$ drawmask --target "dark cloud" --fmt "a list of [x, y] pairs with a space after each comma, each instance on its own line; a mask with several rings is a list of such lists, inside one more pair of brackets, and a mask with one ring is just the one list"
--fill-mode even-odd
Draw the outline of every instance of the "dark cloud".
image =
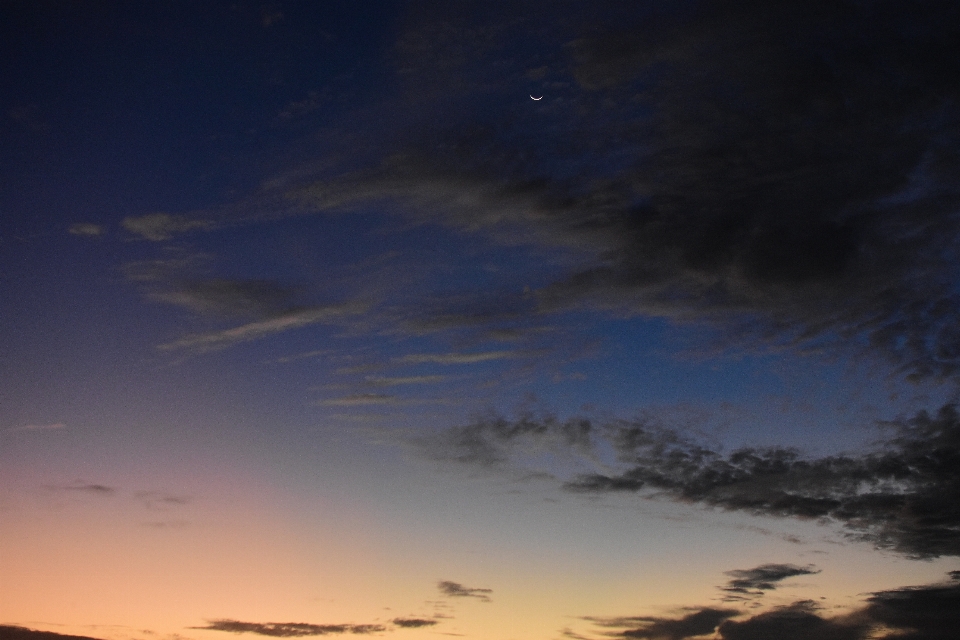
[[[579, 474], [563, 484], [568, 490], [583, 493], [633, 492], [649, 498], [659, 498], [761, 515], [813, 519], [842, 524], [850, 537], [913, 557], [960, 556], [960, 479], [960, 415], [954, 405], [944, 405], [934, 416], [922, 411], [911, 418], [888, 422], [895, 435], [871, 453], [807, 458], [794, 449], [780, 447], [738, 449], [726, 455], [689, 439], [650, 416], [631, 421], [613, 420], [597, 424], [585, 418], [566, 420], [528, 416], [513, 420], [492, 416], [444, 432], [421, 443], [433, 457], [492, 467], [505, 463], [528, 443], [546, 443], [577, 455], [578, 462], [603, 471]], [[604, 451], [611, 451], [614, 459], [604, 460]]]
[[11, 625], [0, 625], [0, 640], [100, 640], [98, 639], [89, 637], [34, 630], [23, 627]]
[[[298, 200], [324, 210], [354, 207], [365, 201], [388, 201], [415, 220], [483, 234], [502, 244], [565, 248], [578, 256], [573, 266], [534, 292], [538, 314], [584, 306], [711, 324], [729, 342], [762, 346], [862, 348], [886, 354], [910, 377], [953, 376], [960, 366], [956, 281], [960, 160], [960, 4], [946, 0], [863, 2], [715, 0], [666, 9], [647, 3], [591, 3], [591, 14], [547, 10], [538, 2], [504, 12], [481, 3], [424, 3], [397, 44], [398, 64], [413, 114], [408, 133], [395, 133], [375, 167], [328, 176], [296, 191]], [[533, 81], [546, 97], [535, 105], [504, 94], [504, 87], [527, 87]]]
[[47, 489], [59, 491], [79, 492], [105, 496], [116, 494], [116, 488], [105, 485], [93, 483], [86, 483], [78, 482], [70, 485], [55, 486], [51, 485], [46, 486]]
[[950, 583], [942, 585], [930, 585], [918, 587], [908, 587], [875, 593], [869, 598], [865, 613], [869, 618], [890, 628], [897, 630], [891, 637], [897, 640], [946, 640], [957, 637], [960, 632], [960, 584]]
[[809, 640], [815, 638], [819, 640], [864, 640], [870, 637], [875, 626], [860, 618], [825, 618], [818, 614], [815, 606], [806, 600], [759, 614], [743, 621], [727, 620], [719, 626], [719, 635], [724, 640], [764, 640], [775, 637], [779, 640]]
[[747, 594], [754, 594], [765, 591], [774, 590], [782, 580], [792, 577], [820, 573], [813, 567], [801, 567], [790, 564], [764, 564], [751, 569], [741, 570], [732, 570], [725, 573], [732, 578], [722, 590], [729, 592]]
[[[623, 638], [681, 640], [713, 634], [723, 640], [766, 640], [770, 638], [781, 640], [862, 640], [881, 637], [893, 640], [943, 640], [955, 638], [960, 630], [960, 584], [946, 583], [896, 589], [871, 594], [864, 605], [842, 615], [826, 616], [813, 601], [806, 600], [767, 610], [751, 616], [733, 609], [689, 608], [683, 610], [682, 615], [657, 617], [586, 618], [605, 630], [613, 628], [622, 629], [613, 634], [607, 632], [602, 635]], [[570, 637], [583, 637], [569, 632]]]
[[440, 581], [437, 585], [442, 594], [451, 597], [467, 597], [476, 598], [482, 601], [487, 602], [491, 601], [488, 594], [492, 593], [492, 589], [486, 588], [470, 588], [458, 583], [450, 581]]
[[655, 617], [639, 617], [612, 619], [592, 619], [603, 627], [635, 627], [616, 633], [617, 637], [630, 638], [641, 640], [678, 640], [713, 633], [723, 621], [739, 614], [738, 610], [726, 609], [703, 608], [693, 610], [679, 618]]
[[432, 626], [438, 624], [436, 620], [417, 618], [397, 618], [391, 621], [395, 625], [404, 628], [418, 628]]
[[226, 619], [210, 621], [206, 627], [192, 627], [198, 629], [223, 631], [235, 633], [251, 633], [274, 637], [296, 637], [351, 633], [356, 634], [371, 634], [384, 631], [387, 627], [376, 624], [326, 624], [322, 625], [305, 623], [260, 623], [244, 622]]

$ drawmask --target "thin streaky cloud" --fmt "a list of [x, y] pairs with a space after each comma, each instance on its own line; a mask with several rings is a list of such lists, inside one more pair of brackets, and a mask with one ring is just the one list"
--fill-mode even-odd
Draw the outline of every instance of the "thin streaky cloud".
[[519, 358], [529, 356], [526, 352], [506, 350], [491, 351], [470, 353], [450, 353], [434, 354], [426, 353], [405, 355], [394, 359], [393, 362], [400, 364], [416, 364], [429, 363], [446, 365], [469, 364], [499, 360]]
[[183, 350], [206, 351], [222, 349], [238, 343], [254, 340], [269, 335], [320, 323], [336, 322], [348, 316], [364, 312], [367, 306], [357, 303], [313, 307], [291, 311], [270, 319], [249, 323], [228, 329], [209, 333], [192, 334], [171, 342], [159, 345], [158, 349], [165, 351]]
[[355, 394], [331, 399], [316, 401], [316, 406], [354, 406], [385, 405], [396, 404], [401, 401], [397, 396], [384, 394]]
[[190, 627], [196, 629], [221, 631], [233, 633], [250, 633], [272, 637], [302, 637], [352, 633], [350, 634], [366, 635], [386, 631], [386, 626], [378, 624], [318, 624], [289, 622], [285, 623], [265, 623], [245, 622], [228, 619], [209, 620], [208, 625], [203, 627]]
[[106, 496], [115, 494], [117, 489], [111, 486], [95, 483], [81, 483], [77, 483], [68, 485], [45, 485], [44, 488], [55, 491], [75, 492]]
[[157, 242], [168, 240], [177, 235], [193, 230], [208, 230], [214, 225], [208, 220], [191, 219], [182, 215], [173, 215], [160, 212], [136, 216], [130, 216], [123, 219], [121, 224], [126, 230], [147, 240]]
[[54, 431], [66, 429], [66, 423], [52, 423], [50, 424], [31, 424], [9, 428], [5, 431], [10, 432], [35, 431]]
[[380, 376], [365, 376], [364, 381], [368, 384], [375, 386], [389, 387], [396, 386], [410, 385], [429, 384], [442, 382], [450, 378], [449, 376], [441, 375], [424, 375], [422, 376], [392, 377]]
[[104, 227], [100, 225], [92, 223], [74, 223], [68, 229], [68, 233], [79, 236], [94, 237], [102, 235], [105, 233]]

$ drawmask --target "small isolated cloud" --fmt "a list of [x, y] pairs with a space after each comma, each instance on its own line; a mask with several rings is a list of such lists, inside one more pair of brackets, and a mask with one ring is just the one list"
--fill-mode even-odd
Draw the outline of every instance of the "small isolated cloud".
[[787, 578], [804, 575], [811, 575], [819, 573], [814, 566], [802, 567], [790, 564], [765, 564], [749, 569], [728, 571], [724, 573], [732, 578], [722, 590], [730, 592], [757, 595], [762, 594], [762, 592], [776, 589], [781, 581]]
[[75, 223], [68, 228], [68, 232], [73, 235], [94, 237], [93, 236], [101, 236], [105, 231], [104, 227], [100, 225], [92, 223]]
[[261, 623], [245, 622], [227, 619], [211, 620], [206, 627], [191, 627], [195, 629], [223, 631], [234, 633], [251, 633], [273, 637], [297, 637], [352, 633], [361, 635], [382, 632], [386, 630], [385, 625], [373, 624], [321, 624], [299, 623]]
[[51, 424], [31, 424], [14, 427], [7, 429], [8, 432], [35, 431], [51, 431], [62, 430], [66, 428], [66, 423], [53, 423]]
[[187, 349], [201, 352], [222, 349], [237, 343], [253, 340], [272, 334], [320, 323], [336, 321], [350, 315], [359, 313], [366, 307], [353, 303], [335, 305], [317, 306], [291, 310], [274, 317], [215, 332], [188, 335], [172, 342], [159, 345], [160, 350], [169, 351]]
[[397, 618], [392, 621], [394, 625], [404, 628], [418, 628], [432, 626], [438, 624], [437, 620], [417, 618]]
[[132, 216], [124, 218], [121, 224], [128, 231], [150, 241], [162, 241], [170, 239], [175, 235], [196, 229], [207, 229], [213, 225], [208, 221], [202, 220], [193, 220], [181, 215], [173, 215], [165, 213], [153, 213], [140, 216]]
[[437, 586], [443, 595], [451, 597], [469, 597], [476, 598], [484, 602], [490, 602], [489, 594], [492, 593], [492, 589], [486, 588], [470, 588], [458, 583], [450, 581], [440, 581]]

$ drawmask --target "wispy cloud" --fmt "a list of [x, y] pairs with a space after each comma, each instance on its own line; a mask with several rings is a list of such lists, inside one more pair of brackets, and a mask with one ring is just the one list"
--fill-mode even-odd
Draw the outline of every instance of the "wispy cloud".
[[[581, 31], [575, 9], [545, 20], [553, 27], [531, 34], [521, 8], [512, 13], [476, 10], [469, 21], [452, 19], [458, 9], [434, 2], [400, 39], [399, 63], [419, 108], [449, 111], [450, 86], [457, 86], [458, 117], [418, 120], [417, 131], [381, 153], [381, 161], [363, 170], [333, 172], [291, 189], [291, 198], [318, 210], [357, 208], [373, 200], [417, 222], [430, 222], [506, 245], [568, 250], [575, 256], [533, 292], [521, 313], [535, 316], [581, 307], [707, 324], [721, 334], [721, 345], [748, 348], [855, 349], [886, 355], [902, 373], [916, 378], [952, 376], [960, 370], [956, 278], [958, 192], [955, 187], [958, 108], [955, 99], [960, 53], [955, 25], [960, 12], [954, 3], [937, 0], [905, 13], [900, 6], [779, 1], [760, 10], [754, 2], [721, 0], [674, 12], [618, 11], [614, 20], [598, 9]], [[527, 84], [529, 69], [492, 42], [494, 33], [563, 52], [543, 73], [559, 87], [535, 109], [518, 110], [513, 100], [491, 100], [489, 92], [504, 83], [490, 69]], [[472, 314], [451, 314], [450, 320], [463, 323]]]
[[499, 360], [528, 357], [532, 354], [526, 352], [506, 350], [491, 351], [468, 353], [447, 353], [433, 354], [429, 353], [411, 354], [394, 358], [393, 362], [400, 364], [415, 364], [430, 363], [446, 365], [471, 364]]
[[475, 598], [485, 602], [489, 602], [492, 589], [486, 588], [471, 588], [455, 582], [449, 581], [440, 581], [437, 585], [441, 593], [446, 596], [453, 597], [462, 597]]
[[212, 227], [212, 223], [207, 220], [191, 219], [182, 215], [173, 215], [161, 212], [123, 218], [121, 224], [124, 229], [147, 240], [158, 242], [171, 239], [175, 235], [198, 229], [208, 229]]
[[45, 631], [34, 630], [24, 627], [12, 625], [0, 625], [0, 640], [100, 640], [86, 636], [71, 635]]
[[108, 496], [114, 495], [117, 491], [116, 488], [106, 485], [94, 483], [84, 483], [79, 481], [75, 483], [66, 485], [44, 485], [47, 490], [85, 493], [93, 495]]
[[317, 401], [315, 404], [319, 406], [360, 406], [397, 404], [402, 400], [395, 395], [365, 393], [363, 394], [356, 394], [330, 399]]
[[103, 226], [93, 223], [74, 223], [68, 228], [68, 232], [72, 235], [91, 237], [99, 236], [105, 234], [105, 229]]
[[66, 429], [66, 423], [59, 423], [41, 424], [31, 424], [13, 427], [6, 429], [7, 432], [36, 431], [56, 431]]
[[442, 382], [450, 378], [449, 376], [439, 375], [425, 375], [421, 376], [392, 377], [380, 376], [366, 376], [364, 380], [366, 384], [382, 387], [404, 386], [409, 385], [431, 384]]
[[367, 306], [359, 303], [345, 303], [341, 304], [305, 308], [288, 311], [276, 317], [249, 323], [228, 329], [209, 333], [191, 334], [177, 340], [159, 345], [159, 350], [170, 351], [186, 349], [201, 352], [222, 349], [237, 343], [253, 340], [269, 335], [316, 324], [340, 321], [349, 316], [361, 313]]

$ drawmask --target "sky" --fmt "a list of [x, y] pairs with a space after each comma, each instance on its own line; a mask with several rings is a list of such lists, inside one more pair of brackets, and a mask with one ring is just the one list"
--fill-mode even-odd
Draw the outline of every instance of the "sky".
[[960, 632], [960, 3], [881, 0], [484, 1], [68, 2], [10, 0], [0, 4], [0, 494], [0, 640], [191, 640], [367, 636], [414, 640], [453, 636], [485, 640], [946, 639]]

